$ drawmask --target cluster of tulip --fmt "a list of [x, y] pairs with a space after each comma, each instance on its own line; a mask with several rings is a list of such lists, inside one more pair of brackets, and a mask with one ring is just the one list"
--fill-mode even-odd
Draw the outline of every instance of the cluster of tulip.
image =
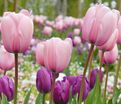
[[[70, 94], [74, 98], [77, 94], [78, 104], [82, 104], [82, 101], [85, 101], [88, 94], [94, 87], [96, 80], [97, 75], [99, 75], [100, 83], [102, 82], [103, 76], [102, 68], [102, 64], [113, 64], [117, 60], [118, 56], [118, 49], [117, 44], [121, 44], [121, 20], [119, 11], [110, 9], [102, 4], [101, 4], [90, 7], [83, 19], [77, 19], [70, 17], [63, 17], [61, 16], [57, 17], [55, 21], [49, 21], [43, 16], [36, 16], [32, 17], [30, 13], [26, 10], [22, 10], [18, 13], [10, 12], [5, 12], [1, 20], [0, 28], [2, 35], [2, 41], [4, 46], [1, 46], [0, 51], [0, 68], [4, 71], [4, 75], [0, 79], [0, 100], [3, 93], [7, 97], [8, 101], [14, 100], [14, 104], [17, 104], [18, 72], [18, 53], [24, 53], [28, 48], [31, 42], [33, 34], [33, 21], [38, 22], [43, 29], [42, 33], [49, 36], [52, 34], [53, 28], [61, 32], [63, 32], [71, 28], [76, 27], [73, 32], [74, 33], [69, 33], [68, 37], [64, 40], [56, 37], [43, 41], [37, 44], [35, 51], [36, 58], [36, 62], [41, 66], [40, 70], [37, 72], [36, 83], [37, 90], [43, 94], [43, 104], [45, 104], [45, 94], [50, 92], [50, 104], [54, 103], [57, 104], [67, 104], [69, 100]], [[86, 62], [84, 68], [83, 75], [73, 76], [66, 76], [60, 81], [56, 81], [59, 75], [59, 73], [64, 71], [68, 67], [71, 57], [73, 46], [78, 45], [82, 42], [83, 43], [87, 43], [91, 44]], [[94, 49], [95, 48], [99, 49], [100, 67], [99, 69], [90, 70], [91, 68], [89, 67], [89, 78], [86, 78], [86, 74], [89, 62], [91, 65]], [[14, 67], [15, 65], [15, 73], [14, 84], [12, 79], [5, 75], [7, 71]], [[108, 75], [108, 67], [106, 73], [106, 77], [104, 93], [104, 99], [106, 104], [106, 91]], [[120, 66], [121, 56], [120, 54], [119, 63], [119, 68], [117, 69], [114, 90], [115, 92], [116, 87], [119, 70]], [[73, 34], [78, 35], [80, 34], [81, 31], [83, 36], [79, 37], [73, 37]]]

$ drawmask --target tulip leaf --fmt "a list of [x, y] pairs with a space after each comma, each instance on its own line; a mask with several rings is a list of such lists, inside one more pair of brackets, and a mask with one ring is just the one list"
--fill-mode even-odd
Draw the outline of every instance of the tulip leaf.
[[118, 102], [120, 103], [117, 103], [119, 96], [121, 92], [121, 90], [117, 88], [116, 88], [115, 92], [112, 98], [112, 100], [111, 98], [108, 102], [108, 104], [121, 104], [121, 101]]
[[9, 104], [9, 103], [5, 95], [2, 94], [2, 97], [1, 104]]
[[42, 100], [42, 94], [40, 92], [36, 98], [35, 104], [41, 104]]
[[[96, 83], [94, 87], [90, 93], [89, 94], [85, 102], [85, 104], [105, 104], [103, 102], [101, 90], [100, 81], [99, 76], [97, 76], [96, 81]], [[92, 100], [93, 99], [95, 100]]]
[[29, 104], [30, 94], [31, 96], [32, 87], [27, 93], [25, 99], [24, 100], [24, 104]]
[[117, 101], [119, 96], [121, 92], [121, 90], [117, 88], [115, 91], [114, 95], [112, 99], [112, 104], [117, 104]]

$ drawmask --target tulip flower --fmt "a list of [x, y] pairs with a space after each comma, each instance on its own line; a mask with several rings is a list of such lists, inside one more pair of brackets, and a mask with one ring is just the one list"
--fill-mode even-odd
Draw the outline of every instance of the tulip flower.
[[90, 88], [92, 89], [94, 86], [96, 82], [97, 75], [99, 75], [100, 81], [101, 83], [103, 79], [103, 72], [102, 71], [97, 69], [93, 69], [91, 72], [90, 77]]
[[43, 67], [37, 72], [36, 85], [36, 86], [39, 92], [47, 93], [51, 91], [51, 84], [52, 76], [50, 72], [44, 67]]
[[[104, 55], [102, 60], [104, 64], [110, 64], [114, 63], [117, 59], [118, 55], [118, 48], [116, 43], [114, 47], [111, 51], [108, 51], [104, 52]], [[102, 51], [99, 51], [99, 57], [101, 58]]]
[[75, 80], [76, 80], [77, 76], [68, 76], [64, 77], [65, 80], [66, 78], [69, 82], [71, 86], [73, 85]]
[[75, 46], [77, 46], [81, 44], [81, 38], [79, 36], [75, 36], [73, 40], [74, 47]]
[[57, 81], [54, 88], [53, 96], [55, 104], [67, 104], [69, 100], [70, 92], [70, 85], [67, 79], [64, 80], [60, 81]]
[[45, 26], [42, 32], [44, 35], [51, 36], [52, 32], [53, 31], [51, 27], [47, 26]]
[[[80, 94], [80, 91], [82, 79], [82, 76], [78, 76], [74, 82], [72, 86], [72, 96], [76, 95], [77, 93], [79, 97]], [[89, 82], [85, 77], [84, 83], [84, 87], [83, 92], [82, 101], [84, 101], [88, 95], [88, 94], [90, 90], [90, 87]]]
[[[105, 49], [104, 45], [108, 44], [107, 46], [109, 51], [110, 50], [114, 47], [115, 42], [116, 43], [118, 35], [117, 26], [119, 16], [119, 12], [112, 10], [105, 6], [101, 4], [97, 5], [96, 5], [92, 7], [90, 7], [86, 14], [86, 15], [83, 20], [82, 31], [82, 40], [85, 42], [89, 42], [96, 45], [97, 46], [103, 46], [105, 51], [107, 48]], [[109, 43], [113, 43], [112, 45]]]
[[64, 29], [64, 24], [63, 20], [61, 20], [57, 21], [54, 25], [55, 29], [60, 30], [58, 31], [63, 31]]
[[75, 28], [73, 32], [74, 34], [75, 35], [79, 35], [80, 33], [80, 29], [76, 28], [76, 30]]
[[13, 100], [14, 96], [14, 84], [12, 78], [11, 80], [8, 76], [4, 76], [0, 78], [0, 94], [4, 94], [6, 96], [8, 100], [9, 101]]
[[119, 44], [121, 44], [121, 16], [118, 23], [118, 28], [119, 34], [117, 42]]
[[53, 71], [54, 72], [58, 73], [61, 72], [66, 68], [67, 68], [68, 65], [71, 57], [72, 49], [72, 42], [70, 38], [64, 39], [66, 40], [62, 40], [59, 38], [52, 38], [48, 40], [47, 40], [44, 45], [45, 46], [44, 49], [44, 64], [48, 69]]
[[9, 70], [13, 68], [15, 64], [14, 59], [14, 55], [12, 53], [8, 53], [5, 49], [4, 46], [1, 46], [0, 49], [0, 68], [5, 71]]
[[32, 19], [31, 19], [28, 11], [23, 10], [17, 14], [13, 12], [4, 13], [4, 15], [1, 22], [1, 30], [3, 43], [5, 48], [8, 52], [13, 53], [25, 52], [28, 48], [30, 44], [32, 38], [33, 32], [33, 23]]
[[44, 66], [44, 43], [40, 42], [41, 43], [37, 44], [35, 51], [36, 57], [36, 62], [39, 64]]

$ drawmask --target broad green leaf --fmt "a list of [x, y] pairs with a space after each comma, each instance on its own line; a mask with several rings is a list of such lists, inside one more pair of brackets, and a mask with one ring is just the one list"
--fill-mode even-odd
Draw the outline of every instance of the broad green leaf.
[[40, 92], [36, 98], [35, 104], [41, 104], [42, 100], [42, 94]]
[[104, 104], [103, 101], [102, 94], [101, 93], [101, 89], [99, 76], [97, 76], [96, 81], [96, 83], [94, 87], [90, 93], [89, 94], [85, 102], [85, 104]]
[[29, 104], [29, 101], [31, 93], [32, 87], [27, 93], [25, 99], [24, 100], [24, 104]]
[[5, 95], [2, 94], [2, 97], [1, 104], [9, 104], [9, 103]]

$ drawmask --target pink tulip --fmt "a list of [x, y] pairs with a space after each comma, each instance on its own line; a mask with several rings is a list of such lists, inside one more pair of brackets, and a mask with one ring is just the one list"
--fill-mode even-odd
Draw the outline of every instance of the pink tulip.
[[73, 40], [74, 45], [76, 45], [76, 46], [80, 44], [81, 44], [81, 38], [79, 36], [75, 36]]
[[[114, 34], [116, 30], [117, 25], [119, 16], [119, 12], [115, 10], [111, 10], [107, 7], [101, 4], [94, 6], [89, 8], [89, 9], [86, 14], [86, 15], [83, 20], [82, 31], [82, 40], [85, 42], [89, 42], [94, 44], [98, 46], [102, 46], [107, 43], [107, 42], [109, 39], [111, 40], [109, 41], [114, 40], [117, 38], [117, 35]], [[116, 36], [113, 36], [114, 35]]]
[[47, 26], [45, 26], [42, 32], [44, 35], [51, 36], [53, 29], [51, 27]]
[[63, 31], [64, 27], [64, 21], [62, 20], [58, 21], [57, 21], [54, 26], [55, 28], [56, 29], [60, 31]]
[[37, 63], [44, 66], [44, 43], [42, 42], [40, 42], [37, 46], [35, 50], [36, 60]]
[[75, 28], [73, 32], [74, 34], [75, 35], [80, 35], [80, 29], [76, 28], [76, 30]]
[[33, 22], [29, 15], [29, 13], [26, 13], [28, 12], [24, 10], [17, 14], [13, 12], [5, 13], [5, 14], [2, 19], [1, 24], [1, 30], [3, 42], [4, 46], [7, 51], [12, 53], [25, 52], [28, 48], [30, 44], [32, 38], [33, 32]]
[[[110, 51], [105, 52], [103, 58], [103, 63], [108, 64], [113, 64], [117, 59], [118, 55], [118, 51], [117, 44], [115, 44], [114, 48]], [[99, 56], [101, 59], [102, 53], [102, 51], [99, 51]]]
[[14, 55], [12, 53], [8, 53], [4, 48], [2, 45], [0, 48], [0, 67], [1, 69], [6, 71], [12, 69], [14, 66]]
[[72, 49], [72, 42], [70, 38], [65, 39], [67, 40], [62, 40], [59, 38], [52, 38], [50, 39], [45, 42], [44, 57], [44, 61], [45, 67], [46, 67], [51, 70], [55, 72], [61, 72], [66, 68], [67, 68], [68, 65], [71, 57]]
[[121, 44], [121, 16], [118, 23], [119, 36], [118, 37], [117, 43], [120, 44]]

